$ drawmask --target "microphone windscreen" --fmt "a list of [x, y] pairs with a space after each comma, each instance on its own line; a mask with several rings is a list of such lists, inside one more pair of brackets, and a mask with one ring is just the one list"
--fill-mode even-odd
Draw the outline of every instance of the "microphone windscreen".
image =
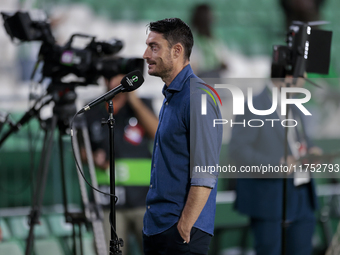
[[137, 70], [131, 72], [122, 78], [121, 83], [123, 87], [123, 91], [126, 92], [132, 91], [136, 89], [142, 85], [144, 81], [144, 80], [143, 76], [141, 72]]

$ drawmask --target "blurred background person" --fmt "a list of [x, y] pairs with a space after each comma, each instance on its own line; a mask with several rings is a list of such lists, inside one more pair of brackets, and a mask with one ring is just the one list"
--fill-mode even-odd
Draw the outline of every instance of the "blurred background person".
[[280, 0], [280, 4], [283, 10], [284, 10], [285, 18], [285, 24], [287, 29], [290, 25], [291, 25], [292, 21], [303, 21], [301, 22], [319, 21], [320, 19], [320, 9], [325, 0], [293, 0], [295, 1], [289, 0]]
[[205, 78], [220, 78], [223, 72], [227, 71], [228, 67], [227, 60], [228, 52], [227, 48], [222, 41], [216, 38], [213, 33], [213, 27], [214, 17], [213, 12], [209, 4], [201, 4], [196, 6], [193, 10], [191, 18], [191, 23], [195, 42], [193, 48], [192, 54], [191, 61], [192, 68], [196, 74], [200, 77]]
[[[153, 112], [150, 99], [140, 99], [134, 91], [127, 93], [119, 93], [112, 99], [114, 110], [115, 127], [114, 128], [114, 141], [116, 173], [116, 189], [115, 193], [118, 198], [116, 209], [116, 230], [118, 237], [124, 240], [123, 254], [135, 254], [132, 249], [131, 237], [134, 237], [137, 242], [139, 251], [142, 251], [142, 240], [143, 218], [145, 211], [145, 199], [149, 188], [149, 184], [151, 164], [151, 143], [154, 138], [158, 123], [158, 119]], [[85, 114], [87, 122], [96, 170], [97, 181], [100, 189], [105, 192], [110, 193], [109, 164], [110, 157], [109, 152], [109, 130], [106, 124], [102, 125], [102, 119], [108, 120], [107, 102], [93, 108]], [[108, 247], [111, 237], [111, 230], [109, 222], [110, 204], [110, 197], [106, 195], [100, 194], [102, 199], [102, 204], [104, 208], [104, 226]], [[124, 75], [120, 74], [104, 79], [108, 91], [113, 89], [119, 85]]]
[[[235, 206], [236, 210], [250, 217], [250, 224], [254, 240], [254, 247], [257, 255], [281, 254], [281, 235], [283, 203], [283, 180], [284, 176], [280, 175], [263, 178], [258, 176], [254, 178], [247, 177], [243, 178], [241, 174], [236, 185], [236, 196]], [[273, 120], [287, 119], [280, 112], [280, 107], [270, 115], [257, 115], [250, 112], [246, 103], [245, 106], [245, 115], [236, 115], [235, 122], [240, 123], [245, 120], [245, 124], [252, 119], [261, 119], [265, 124], [260, 127], [254, 127], [247, 125], [234, 125], [230, 142], [230, 157], [239, 169], [242, 166], [279, 166], [284, 163], [285, 130], [278, 120], [275, 124], [264, 121], [268, 119]], [[314, 181], [310, 176], [302, 178], [295, 173], [289, 173], [294, 176], [287, 177], [287, 191], [286, 210], [289, 223], [286, 232], [287, 243], [285, 244], [288, 254], [310, 255], [312, 251], [312, 238], [315, 226], [315, 220], [314, 213], [317, 207], [317, 202]], [[302, 115], [301, 111], [293, 104], [289, 110], [290, 118], [297, 120], [298, 125], [288, 130], [288, 143], [289, 153], [286, 161], [288, 166], [303, 164], [298, 160], [308, 153], [320, 155], [321, 150], [313, 145], [305, 131]], [[280, 97], [281, 88], [292, 82], [291, 76], [285, 74], [284, 67], [272, 65], [272, 78], [260, 94], [253, 98], [253, 107], [258, 110], [266, 110], [272, 107], [273, 88], [278, 88], [278, 97]], [[303, 87], [304, 81], [299, 78], [297, 84], [292, 86]]]

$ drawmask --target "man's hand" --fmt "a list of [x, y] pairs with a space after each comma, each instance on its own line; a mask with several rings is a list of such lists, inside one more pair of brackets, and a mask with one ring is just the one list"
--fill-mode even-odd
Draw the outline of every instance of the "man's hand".
[[141, 99], [137, 96], [136, 91], [131, 91], [127, 93], [127, 99], [130, 104], [134, 104], [134, 103], [139, 100]]
[[158, 123], [158, 119], [155, 115], [143, 102], [137, 95], [135, 91], [133, 91], [126, 93], [127, 95], [127, 101], [130, 105], [131, 107], [134, 111], [139, 122], [143, 127], [150, 138], [154, 139], [156, 131], [157, 131]]
[[106, 170], [109, 166], [109, 161], [106, 160], [106, 152], [102, 149], [97, 149], [93, 154], [93, 158], [95, 165], [96, 166], [104, 170]]
[[322, 149], [316, 146], [314, 146], [308, 149], [308, 153], [310, 156], [310, 161], [309, 159], [308, 163], [313, 164], [320, 164], [320, 159], [318, 159], [318, 157], [313, 158], [313, 156], [321, 156], [323, 153]]
[[199, 216], [207, 201], [211, 192], [211, 188], [200, 186], [191, 186], [185, 206], [183, 210], [180, 218], [178, 222], [177, 228], [181, 236], [185, 242], [190, 243], [190, 235], [191, 229]]
[[190, 226], [187, 224], [186, 224], [180, 219], [177, 225], [177, 230], [178, 228], [179, 233], [185, 242], [188, 243], [190, 242], [190, 234], [192, 226]]
[[[290, 175], [293, 171], [294, 167], [293, 166], [297, 164], [298, 162], [295, 158], [294, 156], [290, 155], [288, 155], [287, 158], [286, 166], [287, 164], [288, 168], [292, 170], [292, 171], [287, 173], [287, 175]], [[280, 161], [280, 164], [284, 164], [285, 162], [285, 160], [283, 156]], [[291, 165], [292, 167], [290, 167]]]
[[323, 154], [323, 153], [322, 149], [316, 146], [312, 146], [314, 147], [309, 148], [308, 153], [311, 154], [319, 156]]

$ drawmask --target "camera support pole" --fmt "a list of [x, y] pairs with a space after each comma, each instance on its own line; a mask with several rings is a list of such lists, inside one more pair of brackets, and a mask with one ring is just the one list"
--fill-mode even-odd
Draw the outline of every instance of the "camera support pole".
[[[287, 220], [286, 210], [287, 206], [287, 178], [289, 177], [284, 176], [283, 179], [283, 194], [282, 203], [283, 201], [282, 208], [282, 215], [281, 242], [281, 255], [286, 255], [286, 234], [289, 223]], [[288, 151], [288, 127], [286, 126], [284, 130], [285, 131], [284, 158], [284, 164], [287, 165]], [[288, 116], [289, 106], [287, 103], [286, 108], [286, 119], [288, 119]]]
[[108, 109], [109, 117], [106, 123], [108, 124], [109, 129], [109, 133], [110, 165], [110, 194], [112, 194], [110, 198], [110, 218], [109, 216], [111, 228], [110, 251], [110, 255], [119, 255], [123, 253], [120, 249], [120, 246], [123, 247], [124, 243], [122, 239], [117, 237], [116, 228], [116, 211], [115, 206], [116, 202], [115, 191], [115, 161], [114, 138], [114, 130], [115, 120], [113, 116], [113, 105], [112, 100], [109, 100], [109, 105]]
[[[289, 227], [290, 223], [287, 219], [287, 178], [290, 178], [284, 175], [283, 180], [283, 191], [282, 204], [282, 212], [281, 241], [281, 255], [286, 255], [286, 244], [287, 246], [286, 236], [287, 228]], [[288, 141], [288, 126], [285, 126], [284, 131], [284, 163], [287, 167], [288, 163], [287, 164], [288, 157], [288, 150], [289, 146]], [[286, 119], [288, 119], [289, 113], [289, 104], [286, 104]], [[286, 83], [286, 87], [290, 87], [290, 83]], [[294, 78], [293, 84], [295, 84], [296, 80]]]
[[39, 219], [41, 212], [41, 207], [47, 179], [48, 171], [48, 167], [52, 151], [53, 139], [53, 131], [55, 130], [57, 123], [57, 119], [55, 116], [52, 118], [51, 127], [52, 125], [50, 132], [46, 131], [42, 150], [42, 154], [40, 158], [38, 173], [38, 178], [37, 183], [39, 184], [35, 191], [33, 198], [32, 207], [29, 217], [29, 221], [28, 223], [30, 227], [29, 232], [26, 243], [25, 255], [30, 255], [32, 254], [34, 239], [34, 226], [39, 223]]
[[[103, 217], [102, 209], [99, 203], [99, 195], [94, 191], [93, 202], [89, 199], [84, 181], [78, 173], [79, 185], [84, 209], [79, 212], [70, 212], [68, 209], [64, 160], [64, 153], [62, 136], [66, 134], [69, 118], [73, 115], [76, 110], [74, 102], [76, 94], [72, 91], [68, 91], [61, 99], [65, 99], [67, 101], [59, 100], [55, 100], [55, 105], [53, 109], [53, 114], [52, 118], [42, 123], [45, 131], [45, 135], [38, 171], [38, 177], [37, 184], [32, 201], [32, 209], [29, 216], [29, 224], [30, 228], [26, 243], [25, 255], [31, 255], [33, 251], [34, 239], [34, 226], [39, 223], [39, 218], [41, 214], [41, 208], [45, 191], [50, 162], [53, 146], [53, 140], [55, 131], [59, 130], [59, 144], [62, 181], [62, 185], [64, 212], [66, 222], [71, 223], [73, 227], [73, 254], [78, 254], [76, 242], [77, 240], [75, 226], [78, 226], [79, 244], [80, 254], [84, 254], [82, 245], [81, 226], [90, 222], [93, 228], [95, 249], [98, 255], [107, 255], [107, 248], [104, 237], [104, 231], [102, 219]], [[94, 170], [94, 166], [88, 133], [85, 123], [78, 122], [75, 132], [80, 131], [84, 142], [92, 185], [97, 188]], [[80, 151], [77, 139], [75, 143], [75, 155], [80, 163]]]

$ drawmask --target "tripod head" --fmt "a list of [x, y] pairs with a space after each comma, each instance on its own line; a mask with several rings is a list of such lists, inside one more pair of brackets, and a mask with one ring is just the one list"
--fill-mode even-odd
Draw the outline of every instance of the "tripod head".
[[[66, 85], [68, 84], [51, 84], [48, 89], [48, 93], [51, 95], [51, 99], [54, 103], [53, 110], [53, 115], [57, 117], [58, 122], [57, 124], [59, 131], [63, 134], [67, 134], [70, 126], [70, 122], [72, 118], [77, 111], [75, 102], [77, 98], [77, 95], [75, 91], [75, 86], [77, 85], [71, 86]], [[49, 128], [49, 119], [45, 121], [41, 121], [41, 127], [45, 130]]]

